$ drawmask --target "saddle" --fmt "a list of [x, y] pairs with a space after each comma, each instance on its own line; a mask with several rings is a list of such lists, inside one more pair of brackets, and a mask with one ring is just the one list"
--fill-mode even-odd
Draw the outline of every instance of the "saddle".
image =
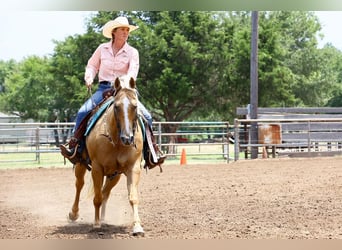
[[[92, 118], [103, 105], [103, 104], [107, 103], [107, 100], [113, 96], [115, 91], [113, 88], [112, 88], [105, 90], [102, 95], [103, 99], [100, 103], [93, 108], [93, 110], [86, 115], [81, 122], [77, 130], [75, 131], [74, 136], [78, 141], [80, 141], [85, 138], [82, 138], [85, 136], [88, 125], [90, 118]], [[94, 121], [95, 124], [95, 122], [100, 116], [100, 114]]]
[[[77, 130], [75, 131], [74, 136], [76, 140], [75, 144], [77, 144], [77, 140], [80, 145], [75, 145], [77, 147], [75, 151], [77, 150], [75, 162], [79, 161], [86, 164], [88, 170], [91, 170], [91, 162], [88, 155], [85, 142], [85, 138], [90, 132], [93, 127], [104, 112], [113, 102], [115, 93], [114, 89], [111, 88], [103, 93], [103, 100], [90, 112], [89, 112], [81, 122]], [[165, 158], [161, 161], [158, 162], [158, 158], [156, 152], [162, 154], [155, 142], [152, 130], [144, 118], [142, 114], [138, 114], [138, 121], [142, 129], [144, 142], [143, 143], [143, 156], [145, 161], [144, 168], [147, 169], [151, 169], [159, 165], [161, 173], [162, 171], [161, 164], [164, 162]], [[84, 149], [86, 153], [86, 159], [81, 156]]]

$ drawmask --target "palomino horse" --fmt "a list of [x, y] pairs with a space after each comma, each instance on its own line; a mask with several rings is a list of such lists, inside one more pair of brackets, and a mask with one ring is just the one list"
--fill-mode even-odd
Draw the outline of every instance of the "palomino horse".
[[[91, 163], [91, 173], [93, 181], [94, 191], [94, 197], [93, 202], [95, 209], [95, 215], [94, 228], [100, 228], [105, 216], [106, 204], [112, 188], [117, 184], [122, 173], [127, 177], [128, 198], [133, 211], [133, 235], [143, 235], [144, 233], [138, 212], [138, 184], [140, 179], [143, 143], [143, 135], [142, 130], [138, 121], [138, 99], [135, 81], [131, 78], [124, 76], [116, 79], [115, 84], [115, 92], [113, 104], [109, 106], [102, 116], [98, 120], [86, 138], [86, 146]], [[78, 217], [80, 192], [84, 184], [84, 177], [86, 170], [85, 163], [78, 163], [75, 165], [76, 187], [76, 193], [74, 202], [68, 218], [74, 222]], [[100, 206], [101, 208], [101, 219], [100, 216]]]

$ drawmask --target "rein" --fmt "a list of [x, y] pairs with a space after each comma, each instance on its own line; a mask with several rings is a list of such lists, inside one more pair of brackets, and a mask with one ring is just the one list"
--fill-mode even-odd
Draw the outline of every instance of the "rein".
[[96, 102], [95, 104], [94, 98], [92, 94], [92, 91], [91, 86], [90, 84], [87, 88], [88, 90], [88, 94], [90, 97], [92, 102], [93, 108], [96, 107]]
[[107, 137], [108, 140], [115, 146], [117, 143], [118, 145], [118, 142], [119, 138], [117, 138], [118, 140], [115, 142], [111, 136], [109, 134], [107, 126], [107, 114], [109, 107], [113, 105], [113, 103], [107, 107], [105, 112], [104, 115], [104, 126], [105, 134], [100, 134], [102, 135], [106, 137]]

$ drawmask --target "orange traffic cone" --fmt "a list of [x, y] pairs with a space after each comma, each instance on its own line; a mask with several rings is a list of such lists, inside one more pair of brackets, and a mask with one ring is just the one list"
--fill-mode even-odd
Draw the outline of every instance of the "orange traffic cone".
[[180, 161], [180, 165], [183, 165], [187, 164], [186, 156], [186, 152], [184, 148], [183, 147]]

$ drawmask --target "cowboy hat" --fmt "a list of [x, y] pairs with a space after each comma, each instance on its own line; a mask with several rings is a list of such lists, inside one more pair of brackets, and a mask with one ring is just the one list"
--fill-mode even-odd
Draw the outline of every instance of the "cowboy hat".
[[120, 27], [125, 27], [129, 28], [129, 32], [131, 32], [137, 29], [138, 27], [139, 26], [130, 25], [127, 18], [125, 17], [117, 17], [116, 19], [109, 21], [103, 26], [103, 35], [108, 38], [112, 38], [112, 33], [113, 29]]

